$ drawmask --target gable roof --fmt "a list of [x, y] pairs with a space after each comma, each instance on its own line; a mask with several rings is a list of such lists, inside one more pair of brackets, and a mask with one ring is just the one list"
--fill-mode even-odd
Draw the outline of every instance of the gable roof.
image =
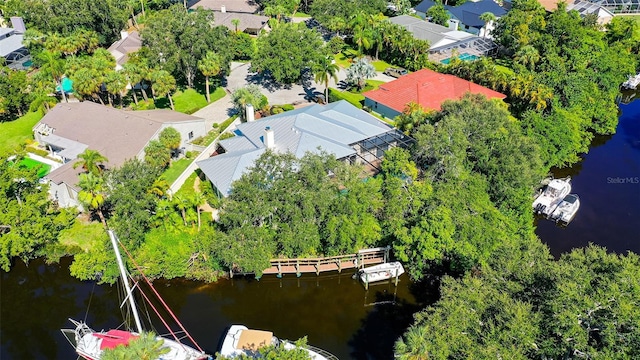
[[426, 40], [430, 42], [430, 47], [433, 48], [439, 47], [461, 41], [466, 39], [478, 37], [476, 35], [461, 31], [454, 30], [447, 27], [420, 19], [407, 15], [401, 15], [389, 19], [390, 22], [402, 26], [413, 34], [414, 38], [422, 40]]
[[49, 135], [42, 137], [54, 144], [60, 144], [66, 151], [81, 152], [86, 148], [96, 150], [109, 159], [109, 164], [119, 166], [127, 159], [135, 157], [141, 152], [152, 137], [159, 131], [163, 124], [190, 121], [205, 121], [197, 117], [164, 109], [160, 110], [139, 111], [125, 111], [86, 101], [74, 103], [59, 103], [40, 120], [34, 127], [36, 131], [44, 126], [52, 129]]
[[[458, 6], [445, 5], [445, 9], [464, 24], [471, 27], [480, 28], [484, 26], [484, 21], [480, 20], [480, 15], [486, 12], [493, 13], [496, 17], [500, 17], [506, 14], [506, 10], [492, 0], [480, 0], [478, 1], [467, 1]], [[436, 4], [433, 0], [424, 0], [414, 8], [415, 10], [424, 13], [430, 8]]]
[[0, 36], [7, 36], [0, 39], [0, 57], [5, 57], [14, 52], [24, 47], [23, 42], [24, 36], [21, 34], [15, 34], [13, 28], [1, 28]]
[[190, 0], [188, 3], [188, 8], [194, 10], [200, 7], [207, 10], [211, 10], [221, 12], [221, 8], [224, 6], [226, 12], [239, 13], [247, 13], [252, 14], [258, 12], [259, 6], [255, 1], [251, 0]]
[[355, 150], [351, 145], [368, 138], [394, 130], [390, 126], [343, 100], [326, 105], [317, 104], [264, 118], [257, 121], [239, 124], [237, 128], [238, 137], [221, 141], [220, 145], [228, 152], [197, 162], [198, 165], [209, 179], [224, 196], [230, 195], [232, 182], [240, 178], [266, 149], [264, 141], [265, 130], [267, 126], [274, 134], [273, 152], [289, 152], [301, 158], [306, 152], [317, 152], [321, 150], [333, 154], [339, 159], [355, 154]]
[[233, 31], [235, 31], [235, 26], [232, 21], [235, 19], [239, 20], [238, 31], [243, 32], [248, 29], [262, 29], [268, 22], [269, 18], [265, 16], [246, 13], [214, 12], [214, 24], [217, 26], [224, 26]]
[[127, 34], [126, 37], [122, 38], [111, 45], [107, 50], [115, 57], [117, 65], [122, 65], [127, 62], [128, 58], [128, 54], [134, 52], [138, 51], [142, 46], [142, 39], [137, 31], [133, 31]]
[[443, 74], [427, 69], [422, 70], [406, 75], [388, 83], [381, 85], [378, 89], [366, 92], [363, 95], [367, 98], [384, 105], [399, 112], [403, 111], [408, 103], [413, 102], [417, 103], [426, 109], [440, 110], [443, 102], [447, 100], [456, 100], [462, 98], [466, 92], [470, 92], [476, 94], [482, 94], [490, 98], [495, 98], [504, 99], [506, 95], [457, 77], [452, 75]]

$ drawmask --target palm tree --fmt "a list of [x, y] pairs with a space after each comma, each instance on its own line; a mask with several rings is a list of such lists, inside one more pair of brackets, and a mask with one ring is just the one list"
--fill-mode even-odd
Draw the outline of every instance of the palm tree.
[[107, 228], [106, 220], [102, 211], [102, 207], [105, 202], [104, 183], [104, 179], [100, 176], [90, 173], [85, 173], [80, 175], [78, 185], [82, 189], [78, 194], [78, 199], [83, 205], [87, 206], [89, 210], [96, 211], [104, 227]]
[[198, 225], [198, 231], [200, 231], [201, 225], [201, 205], [203, 205], [204, 204], [206, 199], [205, 198], [202, 193], [198, 192], [194, 192], [192, 196], [192, 200], [193, 204], [196, 208], [197, 213]]
[[484, 31], [483, 36], [485, 39], [488, 31], [487, 27], [490, 23], [496, 20], [496, 16], [493, 13], [489, 12], [483, 12], [479, 17], [480, 21], [481, 20], [485, 23], [483, 29], [484, 27]]
[[128, 83], [131, 87], [131, 91], [136, 105], [138, 104], [137, 93], [136, 95], [135, 86], [139, 84], [142, 92], [142, 84], [143, 76], [138, 65], [132, 62], [128, 62], [123, 65], [124, 75], [127, 79]]
[[530, 70], [533, 70], [536, 64], [540, 59], [540, 55], [538, 51], [534, 46], [530, 45], [525, 45], [518, 50], [514, 55], [514, 59], [516, 62], [521, 64]]
[[102, 171], [101, 167], [99, 165], [100, 163], [104, 163], [108, 161], [108, 159], [97, 151], [96, 150], [86, 149], [84, 152], [78, 155], [78, 160], [73, 166], [74, 169], [80, 167], [82, 167], [86, 172], [91, 173], [95, 175], [99, 175]]
[[100, 91], [101, 86], [103, 82], [98, 73], [98, 72], [93, 69], [87, 68], [81, 68], [71, 75], [74, 85], [74, 89], [77, 94], [83, 97], [90, 97], [94, 99], [97, 98], [103, 106], [104, 103], [101, 97], [96, 94]]
[[208, 104], [211, 100], [210, 97], [209, 76], [216, 76], [220, 74], [222, 69], [222, 60], [219, 55], [214, 52], [208, 51], [203, 59], [200, 60], [198, 64], [198, 69], [205, 75], [206, 83], [206, 96]]
[[153, 89], [161, 94], [166, 94], [170, 102], [171, 109], [175, 111], [174, 104], [170, 93], [176, 89], [176, 82], [174, 77], [170, 73], [165, 70], [154, 70], [151, 76], [153, 84]]
[[121, 72], [115, 71], [111, 71], [106, 74], [104, 81], [106, 89], [109, 94], [108, 95], [109, 104], [113, 107], [112, 100], [112, 96], [119, 96], [120, 100], [120, 107], [122, 108], [123, 104], [122, 97], [122, 93], [125, 92], [127, 85], [127, 80], [125, 76]]
[[186, 209], [190, 207], [190, 203], [191, 203], [190, 199], [189, 199], [180, 193], [176, 193], [172, 198], [172, 202], [174, 205], [180, 212], [185, 226], [187, 225], [186, 216]]
[[235, 28], [235, 33], [238, 33], [238, 28], [240, 21], [239, 19], [232, 19], [231, 22], [234, 26]]
[[363, 89], [366, 84], [366, 79], [375, 77], [376, 73], [374, 66], [368, 61], [364, 58], [360, 58], [347, 69], [347, 82], [348, 82], [357, 86], [359, 91]]
[[329, 80], [333, 79], [337, 84], [338, 80], [337, 74], [340, 68], [335, 64], [333, 63], [332, 58], [328, 57], [321, 57], [318, 61], [314, 63], [312, 67], [312, 71], [314, 74], [315, 81], [325, 84], [325, 99], [328, 103], [329, 98], [328, 93]]
[[40, 71], [42, 71], [52, 77], [57, 87], [59, 87], [64, 101], [67, 102], [66, 94], [62, 88], [61, 80], [63, 75], [65, 66], [64, 61], [60, 57], [60, 53], [47, 50], [43, 50], [38, 56], [38, 59], [41, 63]]

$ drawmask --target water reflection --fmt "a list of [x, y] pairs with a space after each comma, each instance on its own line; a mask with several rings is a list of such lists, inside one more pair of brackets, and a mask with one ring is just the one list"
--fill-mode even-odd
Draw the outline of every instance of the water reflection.
[[555, 257], [574, 248], [586, 246], [591, 242], [605, 247], [610, 251], [621, 253], [628, 251], [640, 253], [640, 234], [638, 226], [640, 222], [640, 101], [634, 101], [628, 104], [620, 104], [619, 123], [616, 134], [611, 136], [600, 136], [595, 138], [588, 154], [584, 155], [581, 162], [567, 169], [553, 169], [554, 176], [560, 177], [572, 175], [572, 192], [579, 194], [581, 201], [581, 207], [576, 217], [567, 228], [556, 227], [551, 221], [538, 220], [536, 233], [550, 248]]
[[[294, 340], [306, 335], [309, 343], [332, 352], [342, 359], [392, 359], [393, 344], [412, 321], [412, 314], [426, 305], [415, 300], [434, 299], [438, 294], [430, 287], [411, 283], [405, 273], [401, 278], [397, 288], [390, 283], [372, 285], [367, 292], [358, 281], [351, 279], [352, 271], [339, 274], [287, 276], [282, 279], [265, 276], [260, 281], [250, 278], [236, 278], [208, 284], [180, 279], [156, 281], [154, 286], [194, 338], [208, 352], [213, 353], [219, 348], [220, 340], [230, 324], [243, 324], [249, 327], [273, 331], [279, 337]], [[82, 282], [70, 277], [67, 269], [71, 259], [65, 258], [60, 265], [45, 265], [42, 260], [33, 261], [28, 267], [18, 261], [9, 273], [2, 272], [1, 335], [0, 359], [77, 359], [72, 348], [60, 333], [59, 328], [70, 326], [66, 318], [84, 319], [97, 330], [120, 326], [122, 318], [118, 307], [121, 301], [116, 287], [96, 286], [91, 282]], [[160, 334], [166, 331], [161, 328], [155, 328]]]

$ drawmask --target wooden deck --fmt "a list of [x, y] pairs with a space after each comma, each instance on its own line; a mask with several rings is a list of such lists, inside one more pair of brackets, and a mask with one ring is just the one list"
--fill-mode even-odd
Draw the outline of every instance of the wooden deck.
[[[284, 274], [295, 274], [299, 276], [303, 273], [314, 273], [318, 276], [321, 272], [336, 271], [340, 272], [345, 269], [361, 268], [370, 265], [380, 264], [389, 261], [389, 247], [382, 247], [376, 248], [360, 250], [358, 253], [338, 256], [317, 258], [275, 259], [271, 260], [271, 267], [262, 272], [267, 275], [274, 274], [280, 276]], [[230, 276], [233, 277], [233, 271]]]

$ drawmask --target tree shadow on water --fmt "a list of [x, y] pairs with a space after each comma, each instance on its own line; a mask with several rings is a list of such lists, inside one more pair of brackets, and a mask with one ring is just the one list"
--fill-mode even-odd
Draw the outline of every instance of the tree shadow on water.
[[413, 314], [423, 309], [437, 300], [439, 296], [438, 290], [439, 282], [424, 281], [419, 283], [412, 283], [409, 288], [416, 301], [415, 303], [402, 298], [398, 299], [393, 285], [382, 291], [376, 291], [375, 287], [370, 289], [368, 293], [375, 292], [373, 298], [367, 300], [366, 306], [373, 306], [374, 308], [362, 322], [360, 328], [348, 342], [352, 350], [351, 359], [394, 359], [394, 344], [406, 331], [413, 322]]

